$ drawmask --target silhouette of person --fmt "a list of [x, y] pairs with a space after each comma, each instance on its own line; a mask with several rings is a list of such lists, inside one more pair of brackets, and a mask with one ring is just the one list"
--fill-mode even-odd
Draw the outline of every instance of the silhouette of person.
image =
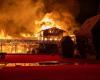
[[72, 58], [74, 53], [74, 43], [71, 38], [70, 36], [66, 36], [62, 38], [61, 42], [61, 46], [62, 54], [64, 58]]

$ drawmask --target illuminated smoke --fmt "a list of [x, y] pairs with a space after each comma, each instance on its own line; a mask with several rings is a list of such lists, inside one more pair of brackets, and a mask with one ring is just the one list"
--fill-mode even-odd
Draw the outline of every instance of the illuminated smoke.
[[45, 8], [45, 14], [44, 19], [46, 17], [47, 18], [48, 16], [49, 19], [53, 19], [53, 20], [57, 25], [61, 26], [62, 29], [66, 31], [66, 34], [71, 35], [69, 34], [73, 34], [73, 31], [78, 28], [78, 23], [76, 23], [75, 18], [76, 17], [78, 16], [79, 10], [79, 5], [78, 0], [62, 0], [64, 1], [60, 0], [43, 0], [43, 1]]
[[56, 23], [62, 26], [62, 29], [67, 30], [65, 31], [70, 30], [75, 28], [72, 28], [77, 26], [77, 23], [76, 23], [74, 18], [78, 15], [79, 9], [79, 5], [77, 0], [0, 0], [0, 30], [2, 30], [7, 34], [12, 36], [16, 36], [20, 37], [20, 34], [23, 33], [30, 33], [30, 34], [34, 33], [39, 30], [40, 26], [39, 27], [36, 23], [35, 25], [36, 21], [41, 21], [44, 16], [49, 15], [54, 19]]

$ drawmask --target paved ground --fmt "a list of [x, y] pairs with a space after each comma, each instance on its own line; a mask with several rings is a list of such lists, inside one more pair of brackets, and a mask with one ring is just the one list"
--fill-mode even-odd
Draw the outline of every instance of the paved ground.
[[100, 80], [100, 66], [99, 61], [84, 60], [74, 59], [62, 59], [60, 56], [56, 55], [33, 55], [35, 56], [31, 55], [7, 55], [5, 59], [1, 59], [0, 62], [7, 63], [20, 63], [18, 62], [25, 63], [32, 63], [42, 61], [42, 62], [47, 61], [61, 61], [59, 62], [64, 64], [60, 64], [58, 63], [55, 65], [51, 65], [51, 64], [44, 66], [46, 65], [42, 66], [44, 65], [36, 66], [15, 66], [5, 67], [5, 66], [0, 68], [0, 80], [75, 80], [73, 79], [78, 80]]

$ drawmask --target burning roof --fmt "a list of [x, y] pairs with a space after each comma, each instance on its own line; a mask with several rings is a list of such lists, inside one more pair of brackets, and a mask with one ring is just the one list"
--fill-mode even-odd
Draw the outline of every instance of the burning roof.
[[56, 36], [63, 33], [64, 31], [65, 33], [65, 31], [56, 27], [53, 27], [48, 29], [42, 30], [44, 33], [44, 35], [49, 35]]

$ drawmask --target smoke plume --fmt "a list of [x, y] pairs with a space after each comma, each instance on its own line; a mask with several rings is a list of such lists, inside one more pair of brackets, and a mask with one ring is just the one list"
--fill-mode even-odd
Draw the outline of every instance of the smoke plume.
[[62, 26], [62, 29], [67, 30], [65, 31], [70, 30], [71, 30], [75, 28], [76, 26], [77, 28], [77, 22], [76, 24], [75, 17], [78, 15], [79, 11], [79, 5], [78, 0], [0, 0], [0, 31], [2, 31], [2, 30], [7, 34], [11, 36], [20, 36], [21, 33], [35, 33], [38, 29], [39, 28], [41, 27], [35, 24], [36, 21], [40, 21], [44, 16], [49, 15], [49, 17], [51, 16], [54, 20], [55, 22], [61, 26]]

